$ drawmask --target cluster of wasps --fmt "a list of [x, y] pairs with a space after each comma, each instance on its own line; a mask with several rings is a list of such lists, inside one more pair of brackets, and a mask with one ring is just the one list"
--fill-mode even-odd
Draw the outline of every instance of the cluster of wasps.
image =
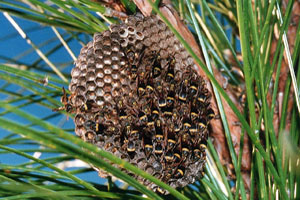
[[[208, 128], [209, 120], [214, 119], [214, 111], [209, 107], [210, 95], [206, 88], [203, 80], [191, 69], [183, 73], [176, 69], [176, 61], [173, 56], [166, 59], [162, 59], [159, 52], [152, 51], [138, 54], [129, 48], [126, 53], [129, 65], [129, 76], [136, 89], [131, 97], [127, 98], [127, 102], [120, 101], [117, 108], [119, 119], [122, 125], [121, 132], [121, 141], [122, 149], [128, 154], [131, 159], [138, 158], [141, 151], [149, 162], [158, 163], [154, 168], [158, 171], [160, 179], [167, 183], [183, 178], [190, 163], [194, 163], [201, 160], [205, 160], [205, 146], [208, 135]], [[161, 189], [157, 188], [157, 192], [164, 193]]]
[[[102, 148], [111, 152], [120, 152], [119, 156], [124, 159], [135, 165], [141, 160], [146, 163], [142, 169], [155, 176], [171, 186], [176, 187], [181, 183], [185, 185], [192, 182], [191, 177], [196, 177], [195, 173], [203, 173], [203, 167], [197, 168], [197, 165], [202, 166], [206, 158], [205, 153], [209, 121], [215, 117], [214, 112], [210, 107], [210, 94], [206, 88], [204, 81], [196, 73], [193, 69], [187, 69], [183, 71], [176, 66], [176, 61], [175, 56], [170, 56], [166, 58], [161, 58], [160, 53], [155, 51], [148, 52], [144, 50], [138, 53], [134, 51], [134, 48], [129, 48], [125, 51], [128, 64], [126, 69], [128, 73], [128, 77], [134, 90], [128, 94], [118, 97], [114, 101], [114, 108], [101, 107], [93, 101], [87, 100], [79, 107], [75, 107], [73, 103], [76, 98], [76, 93], [68, 97], [64, 89], [62, 99], [64, 106], [55, 110], [65, 110], [71, 113], [76, 113], [75, 122], [77, 129], [76, 133], [83, 136], [84, 140], [96, 144]], [[154, 190], [162, 194], [166, 192], [160, 188], [154, 185]], [[83, 129], [82, 135], [78, 129]], [[116, 123], [109, 122], [113, 119]], [[102, 144], [98, 141], [102, 138]], [[153, 170], [148, 171], [149, 167]]]

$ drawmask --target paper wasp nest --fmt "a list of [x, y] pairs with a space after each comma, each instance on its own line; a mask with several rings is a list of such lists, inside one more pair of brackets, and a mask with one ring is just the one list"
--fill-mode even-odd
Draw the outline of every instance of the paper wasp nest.
[[[71, 73], [72, 77], [69, 89], [72, 93], [69, 104], [76, 113], [75, 120], [76, 134], [84, 140], [110, 152], [158, 178], [173, 187], [182, 187], [193, 182], [202, 175], [206, 156], [205, 152], [208, 133], [207, 125], [214, 116], [214, 112], [210, 107], [210, 95], [202, 78], [196, 74], [194, 61], [166, 25], [155, 16], [146, 17], [138, 16], [130, 16], [126, 23], [111, 26], [109, 30], [94, 35], [93, 40], [83, 47], [74, 68]], [[152, 190], [164, 193], [161, 188], [140, 177], [134, 177]], [[100, 176], [107, 175], [100, 170]]]

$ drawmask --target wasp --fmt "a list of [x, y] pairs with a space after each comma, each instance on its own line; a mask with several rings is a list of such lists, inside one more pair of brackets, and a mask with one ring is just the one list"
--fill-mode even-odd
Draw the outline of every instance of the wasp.
[[199, 114], [197, 108], [195, 106], [191, 106], [191, 111], [190, 116], [191, 114], [191, 119], [192, 121], [196, 120], [199, 116]]
[[167, 100], [167, 106], [169, 106], [173, 105], [175, 98], [174, 99], [175, 95], [174, 91], [170, 90], [168, 93], [167, 98], [166, 102]]
[[187, 133], [184, 133], [181, 137], [180, 145], [181, 147], [181, 151], [184, 159], [186, 159], [190, 153], [189, 145], [190, 147], [191, 145], [191, 135], [190, 137], [189, 133], [185, 132]]
[[181, 159], [181, 155], [179, 151], [175, 151], [174, 154], [174, 163], [181, 163], [179, 162], [183, 159]]
[[176, 178], [182, 178], [184, 176], [185, 168], [182, 166], [181, 166], [177, 168], [175, 173], [174, 176]]
[[166, 162], [170, 163], [173, 162], [174, 158], [174, 153], [172, 151], [168, 151], [165, 155], [164, 157], [166, 161]]
[[178, 97], [181, 102], [186, 102], [187, 101], [187, 97], [186, 86], [183, 84], [182, 84], [180, 89], [179, 96]]
[[153, 150], [153, 145], [151, 144], [146, 144], [144, 148], [145, 150], [145, 154], [147, 158], [150, 156]]
[[198, 160], [201, 159], [202, 156], [201, 153], [200, 149], [195, 148], [193, 151], [194, 155], [194, 160]]
[[134, 153], [136, 150], [135, 145], [133, 141], [128, 141], [127, 146], [127, 152], [130, 153]]
[[134, 52], [132, 47], [130, 47], [126, 52], [126, 54], [127, 60], [130, 66], [131, 75], [130, 75], [131, 77], [129, 78], [134, 79], [137, 77], [138, 66], [141, 61], [142, 57], [144, 56], [144, 52], [145, 48], [144, 47], [139, 55], [137, 52]]
[[61, 102], [62, 102], [64, 106], [58, 108], [54, 108], [53, 111], [67, 110], [65, 111], [69, 113], [70, 113], [74, 110], [71, 102], [71, 98], [75, 95], [75, 93], [68, 97], [67, 96], [66, 92], [63, 86], [62, 88], [63, 92], [63, 96], [61, 98]]
[[215, 114], [212, 108], [210, 108], [208, 109], [206, 114], [207, 114], [209, 120], [213, 119], [215, 116]]
[[133, 51], [132, 48], [129, 48], [126, 52], [127, 59], [130, 64], [134, 63], [137, 58], [138, 58], [138, 54]]
[[126, 120], [127, 119], [127, 115], [124, 109], [121, 109], [119, 113], [119, 119], [122, 120]]
[[165, 108], [167, 105], [166, 99], [162, 98], [161, 97], [158, 101], [158, 105], [161, 110]]
[[153, 73], [153, 78], [156, 78], [161, 75], [161, 68], [162, 70], [161, 63], [161, 57], [157, 54], [153, 56], [154, 64], [153, 62], [153, 66], [152, 70], [153, 68], [152, 75]]
[[183, 146], [185, 147], [182, 147], [182, 154], [184, 159], [185, 159], [189, 156], [190, 152], [190, 150], [187, 146]]
[[197, 97], [197, 100], [200, 104], [204, 104], [207, 98], [207, 97], [208, 96], [203, 93], [199, 93]]
[[191, 122], [189, 118], [188, 119], [187, 117], [183, 119], [183, 127], [185, 131], [188, 131], [189, 130], [191, 126]]
[[91, 130], [96, 130], [96, 123], [95, 122], [91, 120], [88, 120], [84, 122], [84, 127]]
[[100, 111], [101, 108], [92, 100], [87, 100], [86, 103], [83, 104], [80, 109], [82, 113], [83, 112], [91, 110], [92, 112], [96, 112]]
[[139, 119], [142, 124], [146, 124], [147, 122], [147, 115], [142, 111], [140, 111], [138, 115]]
[[194, 134], [195, 136], [198, 131], [196, 124], [192, 123], [190, 128], [189, 129], [190, 134], [194, 136]]
[[141, 96], [145, 93], [146, 87], [145, 82], [144, 84], [143, 78], [142, 80], [139, 76], [138, 85], [138, 95]]
[[199, 147], [202, 152], [205, 152], [206, 148], [207, 148], [205, 144], [200, 144]]
[[142, 106], [142, 109], [144, 112], [145, 113], [148, 115], [151, 115], [151, 106], [149, 102], [146, 103], [146, 104]]
[[100, 123], [97, 123], [91, 120], [87, 120], [84, 124], [84, 126], [88, 129], [92, 130], [96, 132], [96, 134], [102, 134], [105, 130], [106, 129], [104, 125]]
[[154, 120], [157, 120], [159, 116], [159, 109], [158, 111], [157, 107], [153, 106], [152, 107], [151, 111], [152, 110], [151, 114], [152, 112], [152, 116]]
[[173, 108], [172, 106], [167, 106], [163, 111], [164, 116], [168, 117], [168, 118], [172, 117], [173, 113], [172, 114]]
[[157, 192], [161, 194], [164, 195], [166, 191], [162, 188], [161, 187], [157, 187], [156, 189], [156, 193]]
[[159, 142], [158, 141], [155, 145], [154, 152], [156, 156], [161, 156], [163, 153], [163, 148], [161, 143]]
[[130, 78], [133, 79], [135, 79], [137, 77], [137, 73], [138, 69], [137, 65], [133, 64], [132, 66], [131, 64], [131, 74]]
[[199, 148], [202, 154], [202, 156], [205, 160], [206, 155], [206, 151], [205, 153], [206, 148], [207, 148], [205, 144], [200, 144]]
[[147, 157], [148, 159], [151, 154], [153, 150], [153, 146], [151, 140], [147, 137], [144, 136], [142, 139], [143, 144], [146, 157]]
[[149, 94], [153, 92], [154, 91], [153, 80], [148, 80], [147, 82], [146, 89]]
[[189, 88], [188, 93], [190, 97], [192, 97], [196, 95], [198, 90], [198, 85], [194, 82], [196, 81], [192, 81]]
[[139, 131], [137, 127], [134, 127], [130, 129], [130, 137], [132, 137], [136, 139], [138, 138]]
[[173, 173], [173, 169], [172, 166], [167, 166], [169, 167], [166, 167], [164, 171], [165, 171], [164, 174], [164, 176], [162, 180], [165, 182], [168, 182], [170, 178], [171, 178]]
[[174, 79], [174, 68], [175, 62], [176, 62], [174, 58], [169, 58], [168, 67], [167, 73], [166, 76], [166, 82], [172, 82]]
[[158, 142], [162, 142], [164, 138], [163, 133], [163, 131], [160, 120], [157, 120], [155, 124], [155, 140]]
[[199, 130], [205, 130], [206, 126], [207, 126], [207, 122], [206, 122], [205, 118], [200, 118], [198, 121], [198, 126]]
[[176, 143], [175, 137], [173, 132], [168, 132], [168, 138], [167, 143], [168, 149], [173, 149], [175, 147]]
[[179, 133], [181, 128], [179, 128], [181, 127], [177, 124], [174, 125], [174, 130], [175, 134], [179, 135], [177, 134]]
[[148, 117], [147, 125], [150, 130], [152, 130], [156, 127], [154, 127], [155, 122], [151, 115], [149, 116]]
[[160, 81], [156, 81], [154, 84], [154, 86], [160, 95], [162, 93], [163, 89]]

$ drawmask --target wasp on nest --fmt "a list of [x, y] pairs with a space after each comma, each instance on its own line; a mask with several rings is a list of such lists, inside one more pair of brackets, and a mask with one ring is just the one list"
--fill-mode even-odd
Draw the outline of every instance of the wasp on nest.
[[[155, 16], [145, 17], [136, 15], [129, 17], [125, 23], [111, 26], [109, 30], [94, 35], [93, 40], [83, 47], [71, 73], [72, 78], [69, 88], [72, 95], [68, 98], [64, 94], [63, 101], [66, 111], [72, 111], [76, 113], [74, 121], [76, 126], [75, 133], [84, 140], [110, 152], [158, 178], [173, 187], [184, 187], [202, 176], [206, 159], [205, 146], [208, 136], [208, 123], [214, 117], [214, 113], [210, 106], [210, 94], [203, 79], [196, 74], [194, 61], [167, 26]], [[167, 193], [156, 185], [140, 177], [133, 175], [139, 181], [153, 190], [160, 193]], [[106, 176], [106, 172], [100, 171], [100, 176]]]

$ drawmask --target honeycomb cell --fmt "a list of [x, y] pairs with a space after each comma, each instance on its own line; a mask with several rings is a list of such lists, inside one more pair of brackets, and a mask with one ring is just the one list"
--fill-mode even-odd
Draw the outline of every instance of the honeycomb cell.
[[127, 38], [128, 34], [128, 29], [121, 29], [119, 32], [119, 36], [122, 38]]
[[74, 103], [76, 107], [80, 107], [84, 104], [85, 100], [85, 97], [82, 95], [76, 95], [75, 99], [75, 103]]
[[104, 98], [99, 96], [96, 98], [96, 104], [101, 107], [104, 105]]
[[118, 52], [112, 52], [111, 57], [111, 61], [114, 62], [118, 62], [120, 58], [118, 57], [120, 56]]
[[111, 46], [111, 37], [108, 35], [110, 35], [110, 32], [106, 31], [108, 32], [104, 32], [109, 34], [106, 34], [109, 36], [104, 37], [103, 38], [101, 42], [103, 46]]
[[99, 78], [102, 79], [104, 77], [105, 73], [104, 74], [104, 69], [100, 68], [101, 69], [96, 69], [95, 74], [97, 78], [95, 79]]
[[85, 140], [90, 141], [94, 140], [95, 136], [95, 133], [92, 131], [87, 131], [84, 136], [85, 136]]
[[[102, 77], [100, 77], [96, 78], [96, 82], [95, 80], [97, 86], [100, 87], [104, 87], [104, 79], [103, 81]], [[103, 75], [103, 77], [104, 77], [104, 76]]]
[[103, 57], [103, 52], [101, 47], [100, 46], [97, 50], [96, 48], [94, 52], [97, 57], [97, 59], [102, 59]]
[[120, 41], [120, 45], [124, 48], [126, 48], [128, 44], [128, 39], [121, 39]]
[[84, 126], [76, 126], [75, 131], [76, 135], [80, 137], [84, 135], [86, 132], [86, 130]]
[[120, 44], [116, 42], [114, 42], [111, 47], [111, 50], [114, 52], [119, 52], [120, 50]]
[[100, 69], [104, 67], [104, 63], [101, 57], [101, 60], [99, 57], [96, 61], [96, 69]]
[[115, 70], [116, 71], [120, 69], [119, 62], [113, 61], [112, 60], [112, 65], [111, 66], [112, 70]]
[[96, 85], [94, 81], [88, 81], [86, 85], [86, 89], [89, 91], [95, 91]]
[[85, 119], [84, 115], [80, 114], [77, 114], [75, 117], [75, 121], [74, 121], [78, 127], [79, 125], [80, 127], [84, 125], [85, 121]]
[[130, 26], [129, 25], [127, 29], [129, 34], [134, 35], [136, 32], [135, 27]]
[[94, 71], [91, 71], [87, 73], [86, 77], [86, 81], [90, 82], [88, 81], [94, 81], [95, 79], [95, 75]]
[[111, 75], [107, 74], [109, 75], [105, 75], [103, 79], [105, 83], [110, 84], [112, 82], [112, 78]]
[[121, 87], [121, 84], [119, 80], [117, 79], [118, 80], [113, 80], [112, 83], [112, 87], [118, 89]]
[[80, 62], [78, 66], [81, 71], [84, 70], [86, 70], [87, 66], [88, 65], [84, 62]]
[[78, 77], [79, 76], [81, 72], [79, 68], [77, 67], [76, 67], [72, 69], [71, 74], [72, 77]]
[[95, 91], [95, 92], [98, 98], [99, 97], [104, 96], [104, 91], [102, 87], [97, 87]]
[[110, 65], [105, 65], [104, 68], [104, 72], [107, 76], [108, 75], [112, 74], [113, 69], [112, 68]]
[[77, 88], [77, 84], [75, 83], [76, 84], [73, 83], [69, 85], [69, 89], [73, 94], [75, 92]]
[[[103, 46], [102, 51], [104, 56], [107, 55], [109, 56], [111, 54], [112, 50], [111, 51], [111, 46]], [[105, 63], [105, 60], [104, 61]], [[107, 60], [106, 59], [106, 61], [107, 61]]]
[[111, 93], [113, 97], [119, 97], [121, 95], [120, 90], [121, 89], [113, 89]]
[[86, 95], [87, 100], [95, 100], [96, 99], [96, 95], [94, 91], [88, 91], [87, 90]]
[[86, 89], [85, 87], [81, 86], [76, 86], [76, 87], [75, 91], [76, 95], [83, 95], [85, 93]]
[[111, 84], [105, 84], [103, 88], [104, 92], [107, 93], [111, 92], [112, 88]]

